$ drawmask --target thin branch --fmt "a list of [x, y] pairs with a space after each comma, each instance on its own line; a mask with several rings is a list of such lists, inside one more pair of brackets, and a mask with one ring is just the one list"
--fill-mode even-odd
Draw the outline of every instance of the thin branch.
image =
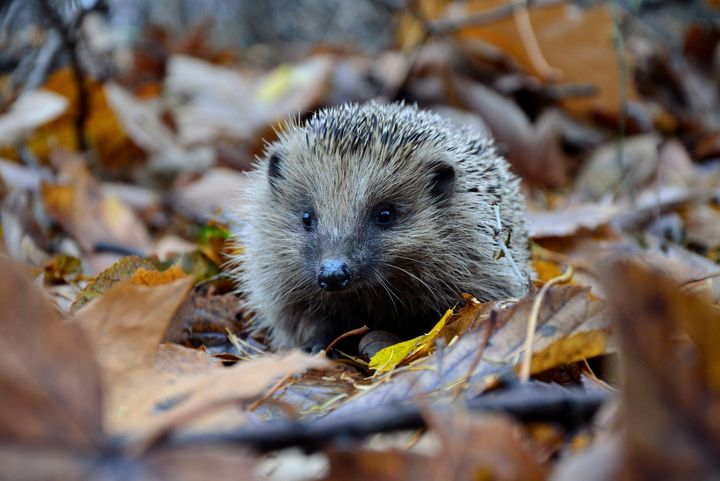
[[[389, 406], [358, 412], [342, 417], [331, 415], [320, 419], [296, 421], [278, 420], [247, 426], [230, 433], [180, 434], [163, 444], [182, 445], [195, 445], [199, 443], [235, 443], [251, 447], [259, 451], [266, 451], [299, 445], [307, 450], [318, 449], [338, 441], [346, 442], [350, 438], [360, 438], [377, 433], [426, 427], [426, 423], [417, 405], [395, 404]], [[597, 410], [612, 394], [600, 391], [568, 390], [555, 386], [531, 383], [516, 386], [510, 389], [482, 396], [468, 401], [467, 406], [472, 412], [500, 412], [514, 417], [522, 422], [553, 422], [562, 424], [571, 429], [579, 427], [591, 420]], [[449, 408], [449, 404], [435, 404], [430, 407], [441, 411]]]
[[48, 18], [53, 28], [60, 36], [63, 48], [68, 54], [77, 93], [77, 110], [74, 122], [74, 126], [76, 141], [79, 151], [88, 152], [88, 144], [86, 136], [86, 127], [89, 111], [89, 94], [86, 87], [84, 74], [79, 57], [79, 30], [84, 19], [91, 9], [81, 9], [71, 22], [67, 23], [65, 21], [49, 0], [37, 0]]

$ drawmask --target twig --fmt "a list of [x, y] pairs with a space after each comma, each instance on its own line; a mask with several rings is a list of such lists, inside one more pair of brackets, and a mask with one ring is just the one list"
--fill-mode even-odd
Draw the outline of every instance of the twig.
[[[167, 441], [174, 445], [195, 445], [199, 443], [234, 443], [248, 446], [260, 451], [265, 451], [294, 446], [300, 446], [307, 450], [317, 449], [339, 439], [345, 442], [350, 438], [359, 438], [377, 433], [425, 427], [426, 423], [417, 405], [394, 404], [388, 406], [360, 412], [341, 417], [327, 417], [311, 420], [296, 421], [278, 420], [245, 427], [231, 433], [191, 434], [180, 434]], [[550, 385], [530, 383], [521, 385], [524, 389], [517, 387], [469, 400], [467, 406], [473, 412], [500, 412], [514, 417], [522, 422], [551, 422], [560, 423], [570, 428], [576, 428], [589, 421], [600, 406], [610, 397], [609, 393], [601, 391], [568, 390]], [[429, 406], [438, 410], [449, 409], [448, 405], [437, 404]]]
[[553, 285], [569, 282], [572, 278], [574, 270], [570, 265], [563, 274], [550, 280], [543, 286], [534, 300], [528, 322], [527, 330], [524, 347], [523, 358], [519, 377], [521, 382], [527, 382], [530, 377], [530, 372], [532, 356], [532, 349], [534, 341], [534, 337], [539, 315], [540, 308], [543, 300], [546, 294]]
[[495, 212], [496, 219], [497, 231], [496, 240], [504, 255], [508, 260], [514, 272], [517, 277], [521, 282], [525, 282], [526, 280], [521, 273], [510, 251], [501, 236], [503, 229], [500, 214], [499, 205], [495, 202], [493, 204]]
[[82, 9], [68, 25], [49, 0], [37, 0], [46, 14], [52, 26], [60, 36], [63, 48], [68, 54], [78, 97], [77, 111], [74, 121], [75, 136], [78, 149], [82, 152], [88, 152], [88, 142], [85, 134], [89, 107], [89, 95], [85, 83], [85, 77], [78, 54], [79, 44], [79, 30], [85, 17], [92, 9]]
[[280, 389], [294, 374], [287, 374], [281, 378], [263, 395], [248, 406], [248, 411], [254, 411]]
[[[613, 29], [619, 75], [619, 88], [620, 100], [618, 122], [618, 136], [616, 146], [616, 162], [621, 172], [626, 168], [631, 172], [631, 166], [626, 166], [624, 156], [624, 148], [627, 124], [628, 87], [628, 75], [625, 46], [619, 19], [619, 6], [616, 0], [610, 1], [613, 21]], [[632, 176], [629, 172], [622, 176], [621, 184], [624, 184], [628, 196], [632, 207], [634, 208], [636, 203], [635, 194], [635, 187], [632, 182]]]
[[371, 330], [366, 326], [362, 326], [362, 327], [351, 330], [344, 333], [339, 336], [335, 339], [327, 346], [326, 351], [327, 352], [331, 351], [340, 341], [346, 338], [351, 336], [365, 334]]

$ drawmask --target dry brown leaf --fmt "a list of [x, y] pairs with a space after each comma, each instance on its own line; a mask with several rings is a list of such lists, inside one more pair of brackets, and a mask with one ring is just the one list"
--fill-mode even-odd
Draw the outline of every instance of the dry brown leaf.
[[[623, 84], [621, 80], [617, 54], [614, 47], [614, 23], [609, 6], [605, 5], [587, 9], [583, 9], [574, 5], [561, 4], [529, 7], [530, 20], [541, 51], [550, 66], [560, 70], [562, 81], [580, 85], [589, 84], [598, 88], [598, 94], [588, 98], [571, 98], [564, 101], [565, 107], [573, 113], [588, 116], [600, 112], [616, 116], [623, 97], [620, 89]], [[515, 19], [511, 16], [491, 24], [461, 29], [459, 35], [463, 38], [473, 40], [483, 40], [497, 47], [517, 60], [528, 71], [537, 75], [538, 73], [528, 55], [527, 47], [522, 43]], [[467, 12], [488, 11], [508, 3], [510, 0], [475, 0], [467, 3]], [[634, 100], [637, 96], [632, 80], [628, 79], [628, 100]], [[632, 61], [628, 58], [627, 69], [632, 70]]]
[[516, 172], [525, 179], [537, 185], [555, 187], [563, 185], [566, 179], [566, 169], [564, 159], [560, 150], [560, 131], [557, 118], [551, 111], [539, 119], [537, 124], [533, 125], [525, 114], [516, 103], [481, 84], [457, 75], [451, 75], [450, 80], [455, 94], [466, 107], [480, 115], [490, 130], [495, 141], [507, 148], [507, 157]]
[[718, 463], [720, 435], [717, 413], [720, 406], [720, 346], [720, 309], [693, 295], [684, 293], [667, 278], [631, 262], [617, 263], [609, 273], [607, 287], [620, 324], [624, 357], [623, 416], [623, 466], [621, 480], [650, 479], [661, 480], [712, 479], [720, 473]]
[[438, 434], [443, 447], [436, 461], [437, 479], [489, 479], [497, 481], [542, 481], [546, 479], [547, 468], [540, 463], [537, 447], [534, 449], [527, 432], [519, 425], [510, 419], [496, 415], [472, 415], [459, 410], [453, 410], [450, 415], [428, 412], [428, 425]]
[[166, 173], [180, 171], [201, 171], [206, 169], [215, 162], [214, 152], [206, 147], [192, 147], [181, 144], [173, 131], [162, 122], [159, 109], [159, 104], [155, 101], [141, 101], [118, 85], [111, 83], [104, 85], [106, 98], [119, 120], [128, 137], [150, 154], [150, 168], [161, 170]]
[[660, 142], [659, 136], [653, 133], [624, 139], [622, 146], [622, 159], [618, 158], [620, 150], [617, 141], [613, 141], [599, 147], [585, 163], [576, 183], [575, 190], [581, 199], [594, 202], [604, 196], [618, 192], [626, 192], [628, 188], [639, 190], [644, 187], [657, 172], [659, 161], [658, 150]]
[[288, 116], [313, 108], [323, 100], [334, 66], [332, 58], [325, 56], [312, 57], [296, 65], [281, 65], [266, 75], [253, 74], [211, 64], [198, 59], [176, 54], [169, 61], [166, 87], [170, 93], [189, 100], [176, 111], [180, 140], [186, 144], [211, 141], [221, 138], [239, 139], [246, 141], [256, 141], [255, 136], [275, 122]]
[[75, 323], [65, 322], [20, 270], [4, 256], [0, 256], [0, 300], [4, 306], [0, 334], [0, 480], [44, 481], [49, 479], [61, 481], [85, 481], [127, 479], [129, 468], [133, 479], [144, 481], [174, 480], [181, 481], [206, 480], [209, 472], [214, 479], [237, 479], [238, 473], [243, 473], [243, 479], [254, 479], [252, 461], [244, 452], [235, 447], [205, 445], [155, 449], [140, 456], [127, 457], [121, 449], [106, 450], [109, 443], [104, 437], [102, 422], [102, 389], [101, 374], [91, 346], [81, 328]]
[[[107, 104], [102, 83], [86, 77], [85, 85], [89, 106], [86, 127], [86, 138], [103, 167], [111, 172], [125, 174], [145, 159], [144, 154], [124, 133], [114, 114]], [[27, 142], [29, 149], [38, 159], [47, 160], [51, 153], [59, 149], [78, 151], [75, 121], [79, 109], [77, 87], [71, 67], [64, 67], [50, 75], [43, 89], [60, 95], [69, 104], [60, 117], [35, 129]], [[8, 148], [0, 150], [8, 157], [17, 158], [17, 151]]]
[[156, 363], [158, 347], [170, 320], [181, 304], [192, 284], [192, 278], [187, 277], [170, 283], [152, 287], [138, 286], [128, 282], [120, 283], [79, 311], [77, 315], [80, 323], [86, 328], [97, 352], [103, 372], [107, 395], [106, 410], [106, 429], [113, 433], [152, 438], [156, 433], [184, 424], [200, 414], [214, 414], [207, 422], [215, 429], [230, 429], [244, 421], [238, 412], [219, 409], [222, 405], [231, 406], [231, 401], [247, 399], [259, 394], [277, 378], [312, 367], [321, 367], [325, 361], [295, 352], [283, 357], [267, 357], [243, 362], [229, 368], [209, 367], [207, 361], [191, 350], [177, 350], [173, 353], [176, 363], [187, 365], [182, 370], [161, 371]]
[[[396, 402], [404, 402], [410, 399], [454, 386], [470, 377], [468, 395], [478, 394], [494, 383], [498, 376], [512, 373], [519, 362], [526, 335], [527, 325], [534, 298], [529, 296], [515, 304], [495, 303], [497, 313], [494, 317], [494, 328], [480, 360], [474, 364], [477, 351], [484, 343], [487, 336], [486, 329], [477, 329], [467, 333], [443, 351], [442, 355], [435, 355], [417, 361], [405, 369], [401, 368], [392, 373], [392, 382], [374, 384], [372, 388], [358, 394], [329, 414], [330, 417], [352, 415]], [[606, 316], [604, 303], [590, 296], [588, 288], [572, 286], [550, 288], [541, 305], [533, 347], [532, 373], [602, 354], [614, 348], [610, 334], [610, 319]], [[483, 304], [475, 307], [483, 311]]]
[[580, 204], [549, 211], [528, 211], [529, 223], [528, 229], [530, 237], [536, 238], [549, 237], [559, 237], [572, 235], [583, 229], [594, 230], [612, 220], [622, 209], [618, 206], [612, 205], [606, 206], [595, 204]]
[[200, 178], [188, 184], [175, 187], [174, 202], [179, 210], [187, 213], [192, 217], [205, 222], [212, 220], [218, 212], [231, 213], [236, 209], [236, 203], [239, 198], [240, 188], [245, 184], [245, 176], [239, 172], [225, 168], [220, 167], [210, 169]]
[[208, 347], [213, 346], [208, 338], [220, 338], [227, 340], [228, 332], [239, 334], [245, 326], [244, 320], [244, 310], [238, 297], [232, 293], [224, 294], [216, 294], [200, 285], [193, 290], [179, 310], [167, 330], [164, 340], [188, 346], [202, 344]]
[[140, 268], [151, 269], [155, 268], [150, 262], [135, 256], [124, 257], [113, 264], [89, 282], [78, 295], [70, 307], [70, 312], [75, 312], [90, 301], [106, 291], [118, 282], [122, 280], [130, 279], [135, 271]]
[[118, 450], [101, 454], [101, 450], [84, 452], [73, 446], [44, 446], [12, 445], [2, 444], [0, 448], [0, 475], [4, 480], [21, 481], [118, 481], [128, 479], [129, 472], [133, 481], [206, 481], [210, 472], [214, 481], [238, 481], [238, 473], [242, 473], [242, 480], [253, 481], [260, 480], [253, 474], [254, 462], [250, 456], [241, 449], [225, 445], [193, 445], [155, 449], [139, 457], [125, 455]]
[[[0, 444], [17, 443], [53, 443], [88, 448], [95, 446], [102, 436], [101, 413], [102, 400], [100, 374], [91, 346], [80, 328], [67, 324], [47, 300], [42, 292], [33, 286], [25, 274], [4, 255], [0, 255], [0, 303], [2, 310], [0, 325], [0, 425]], [[0, 462], [0, 474], [7, 465]], [[12, 478], [0, 475], [4, 479]]]
[[715, 249], [720, 247], [720, 207], [714, 203], [709, 204], [692, 204], [685, 207], [679, 211], [683, 221], [686, 240], [698, 246], [707, 249]]
[[426, 456], [398, 450], [387, 450], [381, 451], [360, 450], [346, 451], [334, 450], [328, 452], [330, 472], [322, 481], [402, 481], [410, 479], [420, 481], [440, 480], [435, 474], [439, 466], [438, 461]]
[[125, 394], [127, 380], [132, 378], [134, 372], [154, 365], [157, 349], [170, 320], [184, 299], [193, 282], [192, 278], [187, 277], [168, 284], [153, 287], [137, 286], [126, 281], [113, 286], [103, 295], [82, 308], [76, 315], [80, 325], [88, 332], [88, 337], [95, 347], [102, 370], [106, 394], [106, 425], [111, 428], [117, 423], [117, 419], [126, 415], [122, 398]]

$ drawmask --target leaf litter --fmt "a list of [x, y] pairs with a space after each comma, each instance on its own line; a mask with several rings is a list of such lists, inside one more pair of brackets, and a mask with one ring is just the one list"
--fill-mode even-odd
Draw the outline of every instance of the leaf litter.
[[[93, 55], [91, 43], [79, 47], [85, 65], [81, 85], [67, 66], [47, 73], [43, 88], [11, 93], [19, 73], [2, 74], [7, 103], [0, 112], [2, 227], [0, 357], [0, 478], [10, 479], [170, 479], [252, 479], [270, 459], [278, 463], [274, 480], [289, 457], [272, 446], [296, 446], [323, 454], [312, 479], [471, 479], [516, 480], [619, 479], [714, 479], [717, 475], [717, 312], [719, 299], [718, 169], [717, 66], [707, 61], [720, 44], [715, 27], [687, 18], [679, 29], [672, 1], [649, 14], [640, 7], [580, 6], [571, 3], [457, 2], [438, 0], [395, 8], [397, 45], [379, 54], [323, 46], [282, 63], [256, 60], [260, 48], [235, 57], [213, 48], [203, 27], [176, 37], [156, 26], [145, 29], [154, 50], [114, 45], [116, 56]], [[333, 346], [330, 359], [298, 353], [271, 353], [248, 312], [229, 276], [230, 232], [237, 228], [234, 212], [245, 171], [288, 116], [303, 116], [322, 105], [376, 99], [413, 101], [489, 133], [523, 179], [536, 279], [528, 297], [481, 303], [465, 292], [429, 332], [412, 340], [374, 339], [364, 359], [345, 349], [361, 336], [353, 332]], [[666, 45], [638, 24], [673, 30], [675, 46]], [[589, 422], [589, 414], [605, 399], [604, 408]], [[569, 283], [558, 284], [570, 267], [574, 272]], [[114, 64], [127, 53], [133, 64]]]

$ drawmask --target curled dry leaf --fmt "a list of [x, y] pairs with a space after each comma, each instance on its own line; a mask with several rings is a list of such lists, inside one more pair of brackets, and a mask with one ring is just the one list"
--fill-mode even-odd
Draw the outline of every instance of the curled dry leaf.
[[451, 75], [453, 89], [466, 107], [479, 114], [490, 130], [495, 141], [507, 148], [507, 157], [516, 172], [528, 181], [538, 185], [556, 187], [564, 184], [566, 177], [564, 159], [560, 150], [560, 128], [554, 116], [550, 113], [540, 119], [536, 125], [532, 124], [525, 113], [515, 103], [484, 85], [456, 75]]
[[215, 161], [213, 151], [202, 147], [191, 148], [180, 143], [175, 133], [161, 121], [158, 102], [141, 101], [118, 85], [110, 83], [105, 85], [105, 94], [108, 101], [129, 138], [151, 155], [151, 169], [159, 169], [165, 172], [190, 171], [199, 171], [207, 168]]
[[328, 475], [321, 481], [363, 481], [367, 480], [380, 481], [402, 481], [410, 479], [420, 481], [432, 481], [440, 479], [435, 476], [438, 466], [438, 462], [430, 457], [399, 450], [386, 450], [382, 451], [360, 450], [347, 451], [333, 450], [328, 453], [330, 466]]
[[449, 413], [440, 414], [428, 411], [428, 423], [432, 434], [437, 435], [440, 446], [430, 454], [422, 454], [397, 449], [378, 451], [362, 449], [352, 451], [330, 450], [328, 454], [330, 464], [329, 475], [323, 481], [348, 480], [359, 480], [398, 481], [408, 479], [434, 481], [454, 479], [459, 480], [486, 479], [500, 481], [542, 481], [546, 479], [546, 467], [540, 463], [537, 450], [521, 426], [501, 416], [474, 416], [455, 408]]
[[[597, 94], [590, 97], [567, 98], [562, 104], [572, 113], [587, 117], [600, 113], [616, 117], [623, 93], [620, 86], [626, 86], [628, 100], [634, 100], [637, 96], [632, 79], [627, 79], [627, 84], [622, 82], [617, 53], [612, 42], [615, 25], [609, 6], [605, 5], [584, 9], [572, 4], [534, 6], [528, 9], [532, 29], [540, 50], [551, 68], [559, 70], [562, 81], [578, 85], [592, 85], [598, 90]], [[469, 26], [459, 31], [459, 36], [464, 39], [486, 41], [510, 55], [528, 71], [541, 77], [543, 73], [538, 71], [527, 44], [521, 40], [525, 36], [519, 31], [517, 22], [512, 15], [486, 25]], [[476, 13], [491, 10], [509, 2], [503, 0], [476, 0], [465, 3], [467, 11]], [[627, 68], [632, 69], [631, 59], [626, 59]]]
[[189, 100], [176, 109], [180, 140], [185, 143], [207, 142], [222, 138], [256, 141], [255, 136], [278, 120], [312, 108], [321, 101], [333, 71], [334, 63], [330, 57], [322, 56], [313, 57], [295, 66], [282, 65], [267, 75], [253, 74], [215, 65], [190, 57], [177, 55], [170, 58], [166, 86], [170, 93]]

